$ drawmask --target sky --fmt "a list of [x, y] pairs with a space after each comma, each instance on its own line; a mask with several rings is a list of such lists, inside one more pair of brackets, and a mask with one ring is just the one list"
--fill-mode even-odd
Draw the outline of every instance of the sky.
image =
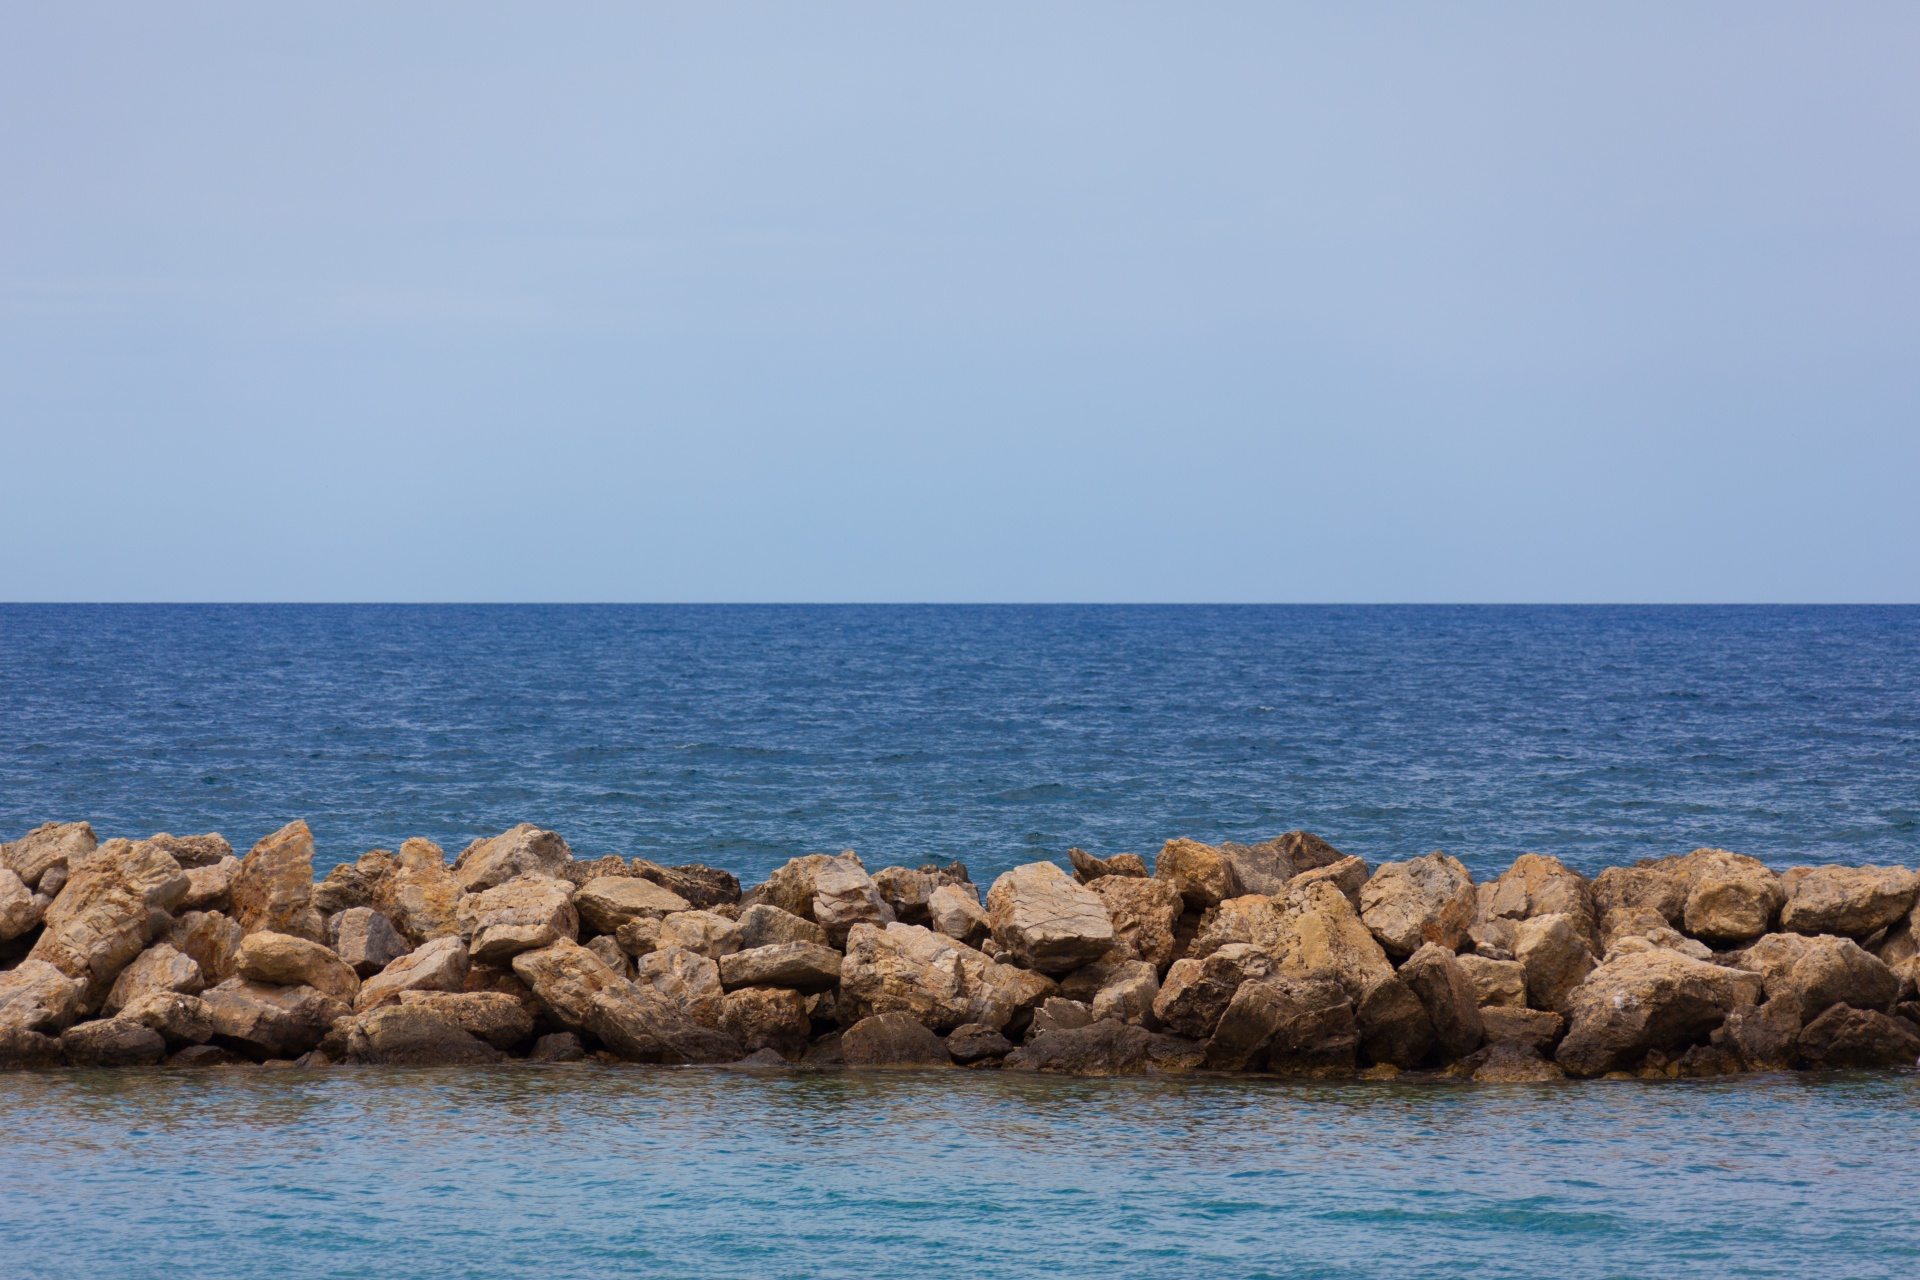
[[1920, 602], [1920, 8], [1909, 4], [924, 4], [6, 3], [0, 28], [0, 600]]

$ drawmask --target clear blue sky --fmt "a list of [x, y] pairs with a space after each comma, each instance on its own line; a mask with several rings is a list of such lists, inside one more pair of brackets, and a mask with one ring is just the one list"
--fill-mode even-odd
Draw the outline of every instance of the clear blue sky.
[[1271, 4], [99, 4], [14, 2], [0, 25], [0, 599], [1512, 601], [1920, 600], [1920, 7], [1910, 4], [1275, 5]]

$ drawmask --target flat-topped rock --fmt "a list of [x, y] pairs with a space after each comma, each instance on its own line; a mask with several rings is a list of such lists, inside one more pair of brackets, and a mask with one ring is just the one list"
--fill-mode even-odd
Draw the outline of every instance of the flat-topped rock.
[[1052, 975], [1064, 974], [1103, 955], [1115, 942], [1114, 926], [1101, 896], [1076, 882], [1052, 862], [1037, 862], [1018, 867], [998, 877], [987, 895], [987, 907], [994, 940], [1021, 966]]

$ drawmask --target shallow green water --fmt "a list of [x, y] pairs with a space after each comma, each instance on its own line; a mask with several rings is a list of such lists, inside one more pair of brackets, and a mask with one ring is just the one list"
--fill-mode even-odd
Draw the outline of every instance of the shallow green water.
[[1517, 1086], [1199, 1079], [1087, 1081], [996, 1073], [848, 1074], [523, 1066], [517, 1068], [74, 1072], [0, 1075], [0, 1274], [7, 1277], [820, 1276], [1542, 1277], [1671, 1276], [1911, 1276], [1920, 1270], [1920, 1076], [1913, 1073]]

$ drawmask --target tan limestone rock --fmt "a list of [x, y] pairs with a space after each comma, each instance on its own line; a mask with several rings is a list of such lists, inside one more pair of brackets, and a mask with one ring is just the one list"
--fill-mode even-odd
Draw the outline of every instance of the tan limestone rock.
[[977, 887], [969, 883], [939, 885], [929, 893], [926, 924], [934, 930], [970, 946], [977, 946], [991, 935], [991, 923], [986, 911], [979, 901]]
[[790, 1061], [798, 1061], [806, 1049], [811, 1027], [806, 998], [797, 990], [769, 987], [747, 987], [728, 992], [725, 996], [721, 1022], [722, 1028], [740, 1042], [744, 1051], [749, 1053], [771, 1048]]
[[741, 949], [740, 930], [737, 923], [710, 911], [697, 910], [668, 915], [662, 921], [657, 947], [678, 946], [715, 960]]
[[1781, 930], [1809, 935], [1828, 934], [1864, 939], [1904, 918], [1915, 907], [1916, 892], [1920, 890], [1920, 875], [1904, 867], [1846, 866], [1793, 867], [1782, 877], [1787, 899], [1779, 914]]
[[1282, 892], [1294, 876], [1303, 868], [1295, 867], [1284, 839], [1277, 838], [1249, 846], [1233, 842], [1223, 842], [1217, 850], [1228, 862], [1233, 870], [1235, 891], [1231, 896], [1242, 896], [1250, 894], [1271, 895]]
[[125, 1067], [157, 1064], [166, 1054], [165, 1040], [149, 1027], [124, 1018], [111, 1018], [77, 1024], [61, 1034], [60, 1041], [63, 1058], [68, 1065], [78, 1067]]
[[948, 1065], [950, 1060], [945, 1044], [934, 1032], [904, 1013], [886, 1012], [864, 1018], [850, 1026], [841, 1038], [841, 1049], [846, 1066], [862, 1068], [891, 1067], [939, 1067]]
[[720, 1028], [724, 1008], [724, 991], [716, 961], [681, 947], [664, 946], [636, 961], [634, 983], [637, 988], [650, 990], [677, 1005], [702, 1026]]
[[669, 915], [693, 909], [685, 899], [653, 881], [637, 877], [602, 877], [591, 881], [576, 892], [572, 902], [581, 919], [598, 932], [617, 934], [622, 925], [639, 918], [663, 920]]
[[347, 1062], [396, 1066], [437, 1066], [490, 1064], [500, 1060], [500, 1051], [458, 1025], [439, 1009], [416, 1003], [389, 1004], [354, 1018], [348, 1033], [346, 1056]]
[[197, 962], [168, 943], [160, 942], [145, 950], [122, 970], [103, 1003], [102, 1011], [109, 1016], [117, 1015], [125, 1006], [146, 995], [157, 993], [180, 993], [196, 995], [206, 987], [205, 977]]
[[1154, 877], [1170, 882], [1192, 909], [1204, 911], [1225, 899], [1238, 896], [1239, 889], [1231, 860], [1218, 849], [1191, 839], [1174, 839], [1166, 842], [1155, 861]]
[[1568, 1032], [1556, 1051], [1555, 1061], [1571, 1075], [1590, 1077], [1631, 1067], [1653, 1050], [1673, 1051], [1702, 1038], [1719, 1026], [1735, 1008], [1757, 1004], [1761, 984], [1753, 974], [1688, 958], [1668, 949], [1624, 955], [1594, 970], [1572, 994], [1568, 1004]]
[[115, 839], [99, 846], [72, 875], [67, 886], [44, 912], [43, 930], [29, 954], [82, 981], [81, 1009], [94, 1010], [103, 1001], [122, 968], [142, 952], [187, 892], [187, 877], [170, 856], [152, 846]]
[[1785, 998], [1795, 1003], [1802, 1023], [1811, 1023], [1834, 1004], [1843, 1003], [1861, 1009], [1883, 1009], [1899, 995], [1901, 981], [1884, 963], [1849, 938], [1827, 935], [1770, 934], [1728, 960], [1739, 968], [1760, 975], [1768, 999]]
[[1336, 976], [1357, 1004], [1373, 986], [1392, 977], [1394, 970], [1383, 948], [1361, 919], [1349, 899], [1332, 883], [1322, 881], [1291, 889], [1282, 902], [1282, 933], [1275, 948], [1281, 973], [1291, 977]]
[[393, 869], [394, 857], [388, 850], [372, 850], [355, 862], [337, 864], [315, 885], [312, 903], [323, 915], [328, 916], [351, 909], [373, 907], [375, 891], [381, 879]]
[[1587, 936], [1573, 917], [1563, 914], [1551, 914], [1522, 921], [1516, 924], [1515, 957], [1527, 970], [1528, 1002], [1532, 1007], [1549, 1010], [1570, 1017], [1573, 994], [1599, 963], [1588, 947]]
[[[1201, 959], [1229, 943], [1245, 943], [1277, 955], [1283, 947], [1283, 909], [1271, 898], [1256, 893], [1224, 900], [1202, 915], [1198, 932], [1187, 949], [1184, 958]], [[1172, 949], [1171, 922], [1166, 946], [1168, 951]]]
[[1623, 908], [1646, 908], [1656, 911], [1672, 926], [1678, 928], [1683, 925], [1686, 902], [1690, 887], [1685, 877], [1671, 868], [1672, 859], [1655, 860], [1643, 859], [1631, 867], [1611, 867], [1603, 870], [1593, 883], [1594, 904], [1597, 913], [1604, 919], [1610, 911]]
[[814, 922], [773, 906], [763, 904], [748, 907], [741, 912], [737, 921], [741, 950], [792, 942], [805, 942], [824, 947], [828, 945], [827, 932]]
[[813, 877], [812, 919], [827, 931], [831, 943], [843, 944], [849, 930], [858, 923], [883, 925], [894, 921], [894, 913], [852, 851], [846, 851], [840, 857], [826, 860], [816, 868]]
[[1688, 894], [1681, 919], [1685, 933], [1717, 945], [1739, 944], [1757, 938], [1771, 927], [1786, 897], [1779, 877], [1759, 860], [1718, 849], [1698, 849], [1675, 862], [1675, 867], [1687, 878]]
[[1437, 1053], [1445, 1060], [1459, 1059], [1478, 1048], [1485, 1036], [1476, 984], [1451, 951], [1431, 942], [1421, 947], [1401, 966], [1398, 975], [1420, 1001], [1432, 1025]]
[[230, 906], [230, 893], [232, 884], [242, 865], [239, 859], [229, 856], [215, 863], [187, 870], [189, 887], [180, 905], [184, 910], [223, 910]]
[[46, 962], [29, 958], [11, 969], [0, 971], [0, 1036], [22, 1033], [38, 1033], [56, 1036], [79, 1016], [82, 984]]
[[241, 946], [237, 969], [239, 978], [249, 981], [287, 986], [309, 986], [348, 1005], [359, 995], [360, 979], [353, 969], [325, 946], [302, 938], [266, 931], [246, 935]]
[[346, 1003], [306, 986], [285, 986], [233, 978], [205, 991], [201, 997], [207, 1008], [215, 1041], [256, 1061], [296, 1057], [318, 1046], [336, 1020], [346, 1017], [350, 1011]]
[[807, 992], [832, 988], [840, 982], [843, 966], [842, 954], [817, 942], [774, 943], [738, 951], [721, 957], [718, 963], [723, 987], [731, 989], [749, 986], [764, 986], [786, 988]]
[[546, 1012], [568, 1029], [597, 1037], [613, 1054], [633, 1062], [731, 1062], [744, 1055], [737, 1038], [698, 1022], [681, 1003], [647, 984], [628, 982], [618, 977], [587, 948], [564, 940], [546, 948], [520, 953], [513, 958], [513, 971], [533, 992]]
[[[601, 934], [590, 938], [583, 944], [597, 956], [611, 969], [624, 979], [632, 980], [635, 975], [633, 959], [620, 944], [617, 937]], [[652, 944], [639, 954], [648, 954], [658, 949], [659, 939], [655, 936]]]
[[[621, 924], [612, 936], [622, 951], [629, 957], [639, 957], [654, 951], [660, 946], [661, 919], [650, 917], [637, 917]], [[631, 966], [613, 965], [616, 970], [624, 970]]]
[[1276, 967], [1270, 954], [1245, 943], [1228, 943], [1203, 958], [1188, 958], [1173, 962], [1151, 1008], [1155, 1017], [1173, 1033], [1198, 1041], [1208, 1040], [1241, 983], [1268, 975]]
[[[374, 879], [371, 906], [389, 919], [396, 929], [414, 946], [459, 933], [458, 906], [463, 891], [446, 862], [444, 851], [434, 842], [416, 837], [403, 842], [388, 869]], [[379, 869], [371, 854], [360, 859], [363, 876]]]
[[1264, 1068], [1288, 1075], [1310, 1075], [1348, 1072], [1354, 1065], [1358, 1039], [1351, 1002], [1342, 985], [1329, 979], [1289, 978], [1276, 975], [1244, 982], [1237, 990], [1207, 1043], [1205, 1064], [1209, 1069], [1236, 1071]]
[[1599, 949], [1599, 935], [1592, 883], [1584, 876], [1566, 867], [1558, 858], [1528, 853], [1517, 858], [1511, 867], [1496, 880], [1478, 886], [1475, 923], [1471, 933], [1477, 945], [1491, 922], [1498, 920], [1517, 921], [1549, 914], [1567, 914], [1588, 938], [1590, 948]]
[[1074, 881], [1051, 862], [1036, 862], [1014, 868], [997, 878], [988, 894], [987, 905], [995, 941], [1021, 966], [1052, 975], [1064, 974], [1103, 955], [1114, 944], [1114, 928], [1102, 897]]
[[451, 874], [461, 890], [468, 894], [483, 892], [520, 877], [531, 875], [559, 879], [574, 859], [566, 841], [555, 832], [543, 830], [532, 823], [521, 823], [498, 836], [475, 840], [454, 861]]
[[325, 937], [324, 919], [312, 903], [314, 842], [306, 822], [298, 819], [253, 845], [230, 883], [231, 914], [246, 934], [264, 930], [320, 941]]
[[398, 1005], [404, 1008], [421, 1008], [499, 1050], [507, 1050], [531, 1038], [535, 1027], [535, 1019], [524, 1003], [511, 995], [494, 991], [455, 991], [409, 990], [399, 994]]
[[862, 924], [851, 929], [840, 979], [841, 1017], [854, 1020], [880, 1013], [901, 1012], [940, 1032], [971, 1021], [1004, 1028], [1057, 990], [1057, 985], [1043, 976], [989, 960], [986, 956], [930, 929], [894, 923], [882, 928]]
[[[457, 913], [459, 927], [474, 960], [491, 964], [504, 963], [520, 951], [544, 948], [561, 939], [575, 940], [579, 930], [573, 887], [568, 881], [532, 875], [461, 897]], [[593, 881], [580, 895], [590, 894], [595, 886], [611, 883], [642, 884], [646, 882], [602, 880]]]
[[1123, 876], [1108, 876], [1094, 880], [1086, 886], [1104, 905], [1111, 923], [1115, 947], [1154, 966], [1157, 973], [1163, 973], [1172, 962], [1175, 948], [1175, 929], [1185, 906], [1177, 887], [1170, 880]]
[[328, 923], [330, 942], [335, 953], [362, 979], [378, 973], [394, 960], [409, 952], [411, 948], [385, 915], [369, 907], [351, 907], [331, 917]]
[[930, 897], [937, 888], [950, 885], [963, 885], [970, 890], [974, 888], [967, 879], [964, 866], [956, 862], [945, 868], [930, 864], [914, 869], [902, 867], [888, 867], [874, 873], [872, 877], [875, 887], [892, 912], [895, 919], [903, 923], [930, 925]]
[[170, 1049], [205, 1043], [213, 1036], [212, 1013], [205, 1002], [196, 995], [167, 990], [150, 990], [127, 1002], [118, 1012], [118, 1016], [147, 1027], [160, 1034]]
[[1455, 952], [1465, 943], [1478, 900], [1472, 879], [1461, 862], [1439, 852], [1402, 862], [1381, 864], [1361, 891], [1361, 919], [1391, 956], [1407, 957], [1424, 943], [1435, 942]]
[[186, 912], [175, 919], [167, 932], [165, 940], [171, 946], [192, 959], [198, 965], [205, 983], [215, 985], [236, 975], [239, 953], [244, 935], [238, 923], [221, 912]]
[[1490, 959], [1476, 954], [1458, 956], [1458, 963], [1474, 985], [1481, 1007], [1527, 1007], [1526, 966], [1519, 961]]
[[1090, 1003], [1090, 1013], [1094, 1020], [1111, 1020], [1155, 1029], [1159, 1023], [1152, 1010], [1160, 988], [1157, 968], [1150, 962], [1143, 960], [1126, 960], [1112, 966], [1106, 980], [1095, 993]]
[[1344, 858], [1300, 872], [1287, 883], [1286, 895], [1296, 894], [1317, 883], [1330, 883], [1349, 900], [1357, 914], [1361, 907], [1360, 893], [1371, 877], [1371, 870], [1363, 859], [1356, 856]]
[[465, 942], [456, 935], [431, 940], [413, 951], [394, 960], [377, 974], [363, 982], [354, 1003], [355, 1011], [366, 1012], [386, 1003], [396, 1002], [402, 992], [410, 990], [460, 991], [464, 988], [472, 959]]
[[44, 907], [20, 877], [10, 868], [0, 867], [0, 943], [21, 937], [40, 925], [43, 915]]
[[1485, 1040], [1489, 1043], [1517, 1043], [1544, 1054], [1557, 1042], [1565, 1027], [1565, 1020], [1558, 1014], [1548, 1011], [1509, 1006], [1487, 1006], [1480, 1010]]
[[85, 822], [71, 823], [48, 823], [34, 829], [19, 840], [0, 847], [0, 863], [15, 872], [28, 889], [40, 888], [43, 877], [54, 870], [69, 873], [94, 852], [98, 842], [90, 825]]

